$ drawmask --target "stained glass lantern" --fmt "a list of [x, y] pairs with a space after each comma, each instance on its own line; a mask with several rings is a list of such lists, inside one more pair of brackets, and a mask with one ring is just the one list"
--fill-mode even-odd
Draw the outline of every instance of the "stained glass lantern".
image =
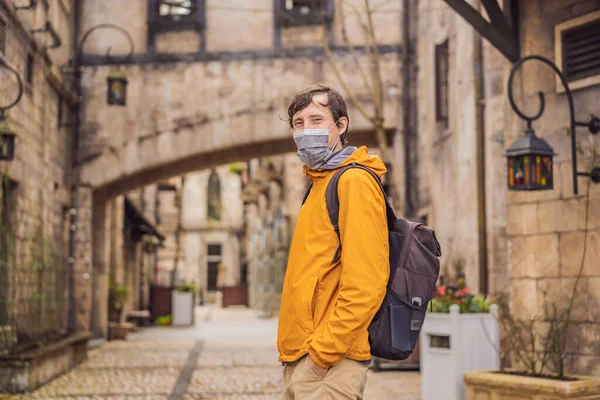
[[10, 128], [5, 116], [2, 112], [0, 115], [0, 160], [14, 160], [14, 154], [15, 134]]
[[537, 137], [532, 129], [527, 129], [524, 136], [517, 139], [506, 151], [508, 175], [508, 186], [509, 190], [553, 190], [553, 162], [554, 150], [542, 139]]
[[111, 72], [107, 78], [107, 102], [109, 105], [113, 105], [126, 106], [126, 92], [128, 81], [125, 74], [121, 71], [117, 69]]

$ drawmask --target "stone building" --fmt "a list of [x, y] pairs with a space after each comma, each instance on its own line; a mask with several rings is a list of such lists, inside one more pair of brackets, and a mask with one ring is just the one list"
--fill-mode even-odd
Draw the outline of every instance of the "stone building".
[[[188, 173], [184, 178], [176, 177], [158, 185], [156, 206], [158, 219], [157, 229], [166, 237], [159, 251], [154, 271], [153, 285], [170, 286], [185, 283], [194, 283], [198, 290], [198, 303], [221, 304], [221, 288], [243, 288], [247, 303], [252, 308], [276, 310], [287, 259], [287, 251], [291, 234], [308, 181], [302, 174], [302, 167], [294, 153], [272, 157], [256, 159], [219, 166], [214, 169]], [[179, 226], [179, 250], [177, 250], [177, 226]], [[174, 258], [178, 255], [177, 269]]]
[[[78, 287], [76, 298], [82, 298], [94, 288], [94, 305], [104, 307], [109, 278], [110, 236], [106, 221], [111, 219], [111, 203], [115, 197], [171, 177], [202, 170], [193, 178], [206, 183], [214, 169], [223, 187], [232, 192], [239, 184], [219, 173], [219, 166], [296, 151], [285, 118], [287, 104], [296, 91], [314, 82], [326, 82], [343, 89], [327, 59], [323, 44], [329, 43], [336, 66], [365, 108], [372, 109], [371, 97], [362, 83], [355, 59], [362, 65], [368, 64], [367, 41], [356, 13], [340, 14], [339, 1], [332, 0], [312, 2], [276, 0], [262, 0], [249, 3], [230, 0], [184, 1], [177, 5], [163, 0], [131, 1], [125, 9], [118, 0], [79, 0], [79, 23], [75, 36], [79, 38], [101, 24], [116, 24], [125, 31], [101, 26], [89, 34], [82, 50], [82, 109], [80, 156], [87, 161], [80, 171], [80, 180], [88, 186], [84, 194], [93, 199], [94, 222], [82, 235], [93, 248], [94, 280]], [[386, 0], [371, 1], [376, 10], [371, 17], [377, 29], [381, 67], [384, 84], [384, 126], [396, 155], [401, 151], [397, 113], [401, 96], [402, 9]], [[224, 222], [218, 237], [202, 239], [206, 228], [203, 208], [191, 209], [194, 224], [182, 245], [191, 271], [199, 264], [211, 240], [222, 241], [222, 246], [241, 247], [233, 232], [241, 228]], [[376, 143], [371, 124], [351, 107], [351, 143], [372, 146]], [[117, 75], [127, 77], [124, 106], [107, 104], [107, 77]], [[82, 309], [88, 310], [87, 320], [82, 316], [80, 329], [91, 329], [98, 337], [107, 335], [103, 310], [89, 312], [89, 304], [82, 302]], [[241, 279], [241, 267], [232, 260], [226, 282], [234, 283]], [[344, 38], [344, 25], [356, 52], [349, 52]], [[192, 200], [205, 191], [190, 186], [188, 192]], [[82, 204], [78, 208], [91, 208], [92, 204]]]
[[[567, 307], [575, 286], [579, 268], [583, 265], [582, 278], [578, 281], [571, 320], [574, 325], [567, 338], [566, 368], [569, 373], [600, 375], [600, 314], [600, 271], [598, 260], [600, 230], [600, 186], [586, 177], [578, 177], [579, 193], [574, 195], [571, 143], [568, 135], [569, 109], [565, 92], [552, 69], [538, 61], [527, 61], [515, 74], [514, 97], [518, 107], [529, 115], [535, 115], [539, 106], [539, 91], [545, 95], [545, 113], [533, 123], [533, 130], [556, 151], [553, 166], [553, 189], [531, 192], [507, 190], [508, 177], [505, 150], [525, 131], [526, 123], [512, 109], [508, 100], [508, 79], [512, 64], [525, 55], [539, 55], [553, 61], [565, 74], [573, 93], [576, 120], [587, 124], [591, 115], [600, 115], [600, 74], [598, 49], [586, 51], [583, 60], [575, 50], [589, 40], [598, 44], [600, 28], [600, 6], [597, 1], [574, 0], [501, 1], [507, 25], [501, 23], [502, 12], [487, 14], [479, 1], [453, 2], [459, 11], [435, 1], [419, 1], [418, 87], [419, 129], [419, 210], [436, 230], [446, 254], [443, 262], [446, 275], [464, 272], [469, 286], [478, 290], [502, 293], [510, 300], [511, 311], [518, 318], [527, 319], [543, 317], [545, 308], [555, 303], [561, 309]], [[579, 156], [577, 170], [585, 172], [598, 165], [590, 155], [594, 148], [599, 151], [598, 138], [590, 135], [586, 127], [577, 127], [577, 137], [584, 154]], [[489, 36], [484, 40], [472, 26]], [[583, 259], [586, 240], [587, 250]]]
[[186, 175], [183, 193], [183, 210], [182, 226], [186, 251], [185, 256], [185, 271], [181, 278], [187, 281], [195, 281], [200, 291], [200, 298], [214, 304], [218, 286], [237, 286], [240, 282], [240, 238], [243, 221], [243, 210], [241, 200], [241, 175], [236, 169], [237, 164], [218, 166], [214, 169], [195, 172]]
[[[2, 65], [10, 67], [19, 75], [24, 87], [20, 102], [5, 112], [6, 120], [16, 135], [13, 160], [0, 161], [2, 173], [2, 207], [1, 215], [2, 237], [0, 273], [0, 338], [0, 354], [33, 347], [41, 341], [63, 336], [75, 330], [74, 316], [77, 311], [68, 302], [68, 293], [74, 282], [68, 280], [73, 264], [70, 242], [75, 239], [71, 221], [72, 195], [70, 188], [74, 182], [72, 174], [72, 154], [73, 139], [70, 127], [75, 98], [67, 79], [59, 70], [72, 56], [72, 12], [71, 1], [66, 0], [46, 2], [37, 5], [24, 1], [20, 2], [1, 0], [0, 8], [0, 107], [5, 107], [17, 99], [19, 92], [16, 76]], [[43, 295], [47, 300], [46, 306], [39, 302]]]
[[[80, 265], [91, 264], [89, 246], [80, 242], [80, 225], [74, 221], [73, 185], [78, 184], [73, 174], [75, 137], [72, 128], [76, 98], [71, 86], [71, 80], [64, 68], [73, 57], [73, 4], [71, 0], [29, 1], [0, 0], [0, 107], [4, 108], [18, 98], [19, 90], [16, 75], [8, 71], [7, 66], [18, 74], [23, 85], [22, 97], [15, 106], [5, 111], [6, 122], [15, 134], [14, 159], [0, 161], [2, 176], [0, 231], [0, 377], [0, 392], [20, 392], [40, 384], [77, 362], [76, 357], [85, 357], [87, 336], [77, 332], [77, 319], [83, 311], [69, 298], [73, 288], [81, 282], [90, 282], [92, 277], [83, 270], [75, 276], [73, 269], [77, 251], [88, 256], [80, 258]], [[28, 364], [15, 364], [9, 360], [17, 353], [38, 349], [47, 343], [53, 343], [62, 357], [60, 363], [46, 354], [50, 364], [38, 363], [46, 369], [41, 373], [30, 370]], [[81, 214], [90, 224], [91, 214], [89, 209]], [[7, 147], [3, 139], [1, 149], [3, 157]], [[80, 202], [84, 203], [91, 198], [82, 197]], [[4, 132], [5, 120], [1, 124]]]

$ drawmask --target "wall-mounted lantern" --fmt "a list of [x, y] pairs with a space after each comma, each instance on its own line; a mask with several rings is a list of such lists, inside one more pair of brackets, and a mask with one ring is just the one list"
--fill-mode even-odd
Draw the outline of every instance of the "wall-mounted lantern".
[[120, 69], [116, 69], [109, 74], [107, 78], [107, 104], [112, 105], [126, 106], [126, 99], [127, 87], [128, 81], [126, 76]]
[[518, 138], [506, 151], [507, 160], [508, 186], [509, 190], [552, 190], [554, 181], [553, 176], [553, 157], [555, 153], [547, 142], [536, 136], [531, 123], [542, 116], [545, 108], [545, 98], [543, 93], [539, 91], [540, 109], [534, 116], [527, 116], [517, 107], [513, 97], [512, 83], [516, 70], [526, 61], [532, 59], [540, 61], [550, 66], [559, 77], [565, 89], [568, 101], [570, 113], [570, 132], [572, 151], [573, 185], [574, 194], [578, 194], [577, 176], [589, 176], [594, 183], [600, 182], [600, 168], [595, 168], [590, 172], [577, 172], [576, 126], [586, 126], [591, 134], [600, 133], [600, 119], [593, 115], [589, 122], [576, 122], [572, 94], [564, 76], [558, 68], [549, 59], [536, 55], [531, 55], [520, 59], [513, 65], [508, 82], [508, 94], [510, 103], [514, 111], [527, 122], [527, 128], [524, 136]]
[[[116, 68], [111, 71], [107, 77], [107, 104], [112, 105], [125, 106], [126, 104], [128, 79], [124, 73], [118, 68]], [[80, 61], [82, 54], [84, 44], [90, 35], [95, 31], [99, 29], [111, 29], [119, 32], [127, 39], [129, 46], [129, 52], [127, 56], [125, 56], [124, 61], [128, 61], [133, 58], [134, 50], [134, 43], [132, 38], [128, 31], [118, 25], [110, 24], [100, 24], [91, 28], [84, 33], [78, 47], [77, 61]], [[110, 48], [107, 52], [106, 57], [111, 61]], [[77, 78], [80, 78], [79, 70], [77, 70]], [[76, 62], [76, 65], [80, 65], [81, 62]]]
[[527, 129], [524, 135], [516, 140], [507, 150], [508, 188], [511, 190], [549, 190], [553, 189], [553, 161], [554, 151], [544, 140], [536, 136], [533, 130]]
[[15, 75], [18, 83], [19, 92], [15, 100], [6, 106], [0, 108], [0, 160], [13, 160], [15, 151], [15, 139], [16, 135], [9, 125], [6, 116], [6, 111], [16, 105], [21, 100], [23, 89], [22, 82], [19, 74], [14, 69], [9, 66], [0, 58], [0, 68], [4, 68]]

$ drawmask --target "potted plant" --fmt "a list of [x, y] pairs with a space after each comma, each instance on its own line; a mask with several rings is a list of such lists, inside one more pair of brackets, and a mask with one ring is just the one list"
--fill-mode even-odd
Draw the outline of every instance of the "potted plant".
[[465, 278], [461, 275], [456, 286], [442, 285], [437, 288], [431, 303], [421, 332], [420, 341], [422, 400], [461, 400], [465, 398], [465, 386], [462, 380], [464, 372], [498, 368], [500, 363], [496, 348], [499, 341], [499, 330], [496, 316], [498, 307], [495, 303], [495, 298], [473, 293], [465, 284]]
[[194, 302], [197, 289], [194, 283], [188, 283], [184, 281], [182, 284], [176, 286], [174, 291], [172, 293], [172, 326], [189, 326], [194, 324]]
[[555, 304], [545, 306], [543, 316], [527, 320], [516, 319], [509, 311], [507, 306], [503, 305], [499, 319], [504, 338], [502, 346], [497, 349], [502, 359], [506, 360], [511, 356], [516, 368], [506, 369], [502, 363], [499, 370], [465, 373], [464, 379], [467, 389], [466, 400], [475, 400], [481, 397], [502, 399], [508, 398], [566, 400], [567, 399], [600, 399], [600, 378], [584, 376], [567, 375], [565, 371], [566, 337], [570, 321], [571, 304], [566, 310], [559, 310]]
[[124, 340], [129, 332], [133, 327], [131, 323], [125, 322], [125, 312], [126, 304], [130, 294], [129, 288], [125, 285], [118, 285], [113, 282], [110, 286], [109, 291], [109, 300], [113, 316], [109, 324], [109, 338], [112, 340], [119, 339]]

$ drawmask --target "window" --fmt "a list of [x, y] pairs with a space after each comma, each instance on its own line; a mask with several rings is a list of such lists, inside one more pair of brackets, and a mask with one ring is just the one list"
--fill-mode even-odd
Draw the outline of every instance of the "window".
[[205, 0], [149, 0], [149, 22], [151, 33], [166, 31], [189, 30], [200, 30], [204, 28], [205, 20]]
[[161, 0], [159, 3], [159, 14], [162, 16], [169, 16], [175, 19], [184, 16], [190, 15], [194, 12], [197, 5], [197, 1], [193, 0]]
[[25, 74], [26, 78], [26, 82], [27, 86], [32, 87], [34, 82], [34, 58], [33, 56], [30, 52], [27, 56], [26, 70]]
[[[600, 10], [556, 25], [555, 30], [555, 57], [557, 66], [561, 69], [572, 90], [590, 86], [600, 84]], [[559, 93], [564, 92], [564, 87], [557, 76], [556, 81], [556, 88]]]
[[443, 43], [435, 46], [435, 90], [436, 112], [436, 120], [442, 123], [446, 128], [448, 125], [448, 114], [449, 94], [448, 79], [449, 71], [448, 48], [448, 40]]
[[317, 25], [325, 23], [331, 23], [333, 16], [333, 0], [275, 0], [280, 2], [279, 6], [281, 11], [280, 19], [281, 23], [285, 26], [312, 25]]
[[209, 244], [207, 250], [208, 255], [207, 260], [208, 260], [207, 281], [207, 290], [212, 291], [217, 290], [217, 279], [219, 270], [219, 266], [222, 261], [222, 248], [221, 244]]
[[209, 176], [208, 188], [207, 215], [208, 220], [219, 221], [221, 220], [221, 214], [222, 209], [221, 202], [221, 186], [219, 177], [216, 171], [214, 169]]
[[1, 18], [0, 19], [0, 54], [5, 56], [6, 52], [6, 37], [7, 25], [5, 20]]

